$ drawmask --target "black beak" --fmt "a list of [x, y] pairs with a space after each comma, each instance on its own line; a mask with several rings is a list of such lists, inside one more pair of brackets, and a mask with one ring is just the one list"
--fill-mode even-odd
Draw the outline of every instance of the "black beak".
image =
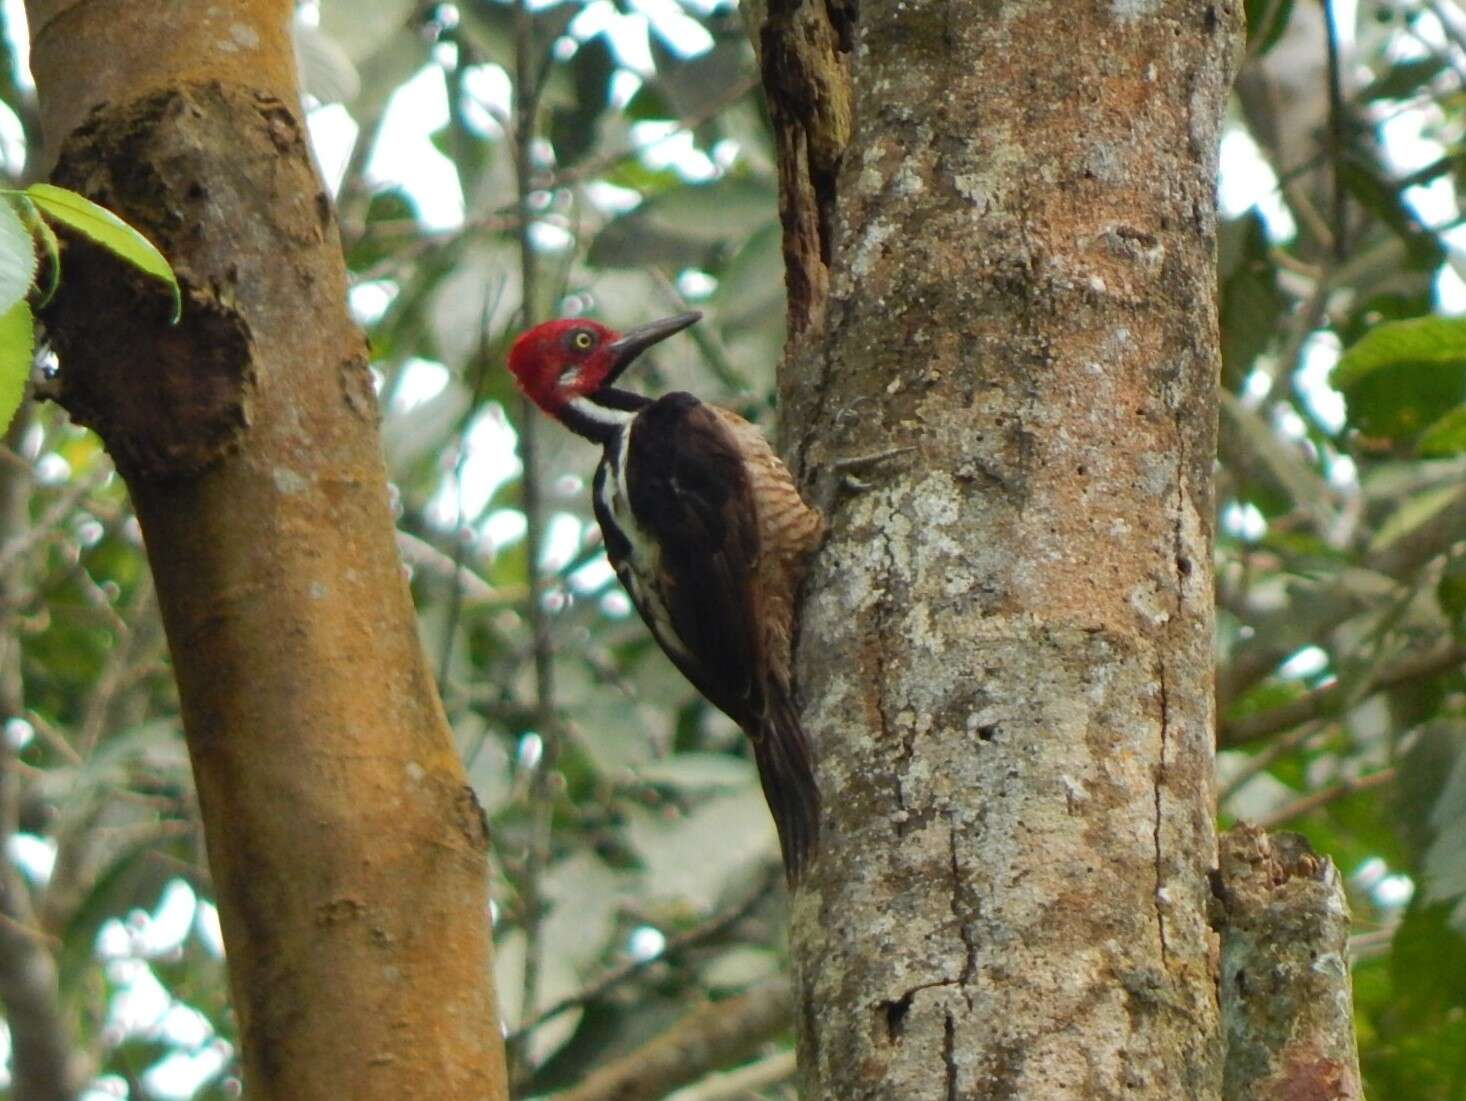
[[641, 354], [655, 344], [687, 328], [702, 318], [701, 312], [693, 311], [652, 322], [628, 331], [606, 347], [612, 355], [612, 367], [602, 385], [609, 385]]

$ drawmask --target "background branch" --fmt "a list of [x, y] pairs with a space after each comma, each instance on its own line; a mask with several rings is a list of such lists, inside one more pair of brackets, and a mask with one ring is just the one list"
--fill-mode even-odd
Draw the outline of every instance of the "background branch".
[[577, 1088], [555, 1095], [554, 1101], [653, 1101], [672, 1090], [696, 1080], [715, 1069], [742, 1060], [761, 1045], [789, 1028], [792, 1022], [793, 1002], [787, 978], [781, 976], [763, 983], [735, 997], [701, 1007], [647, 1043], [590, 1074]]

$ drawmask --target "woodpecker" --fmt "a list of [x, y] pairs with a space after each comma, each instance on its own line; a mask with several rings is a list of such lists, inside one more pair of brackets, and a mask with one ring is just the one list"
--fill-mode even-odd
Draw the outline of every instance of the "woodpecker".
[[788, 471], [757, 429], [738, 415], [677, 391], [654, 400], [612, 385], [644, 350], [698, 322], [702, 314], [691, 311], [621, 333], [584, 318], [549, 321], [523, 332], [511, 347], [507, 365], [522, 392], [542, 411], [603, 449], [593, 482], [593, 506], [610, 562], [637, 610], [668, 657], [702, 695], [736, 722], [751, 742], [763, 790], [776, 825], [788, 879], [796, 883], [817, 849], [819, 806], [811, 749], [791, 698], [791, 639], [795, 598], [810, 555], [823, 540], [824, 519], [801, 498]]

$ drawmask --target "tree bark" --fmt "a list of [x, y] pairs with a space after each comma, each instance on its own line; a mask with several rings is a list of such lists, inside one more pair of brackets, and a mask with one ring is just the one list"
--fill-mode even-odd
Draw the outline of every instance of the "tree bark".
[[142, 524], [172, 653], [226, 943], [251, 1098], [505, 1098], [502, 1046], [492, 994], [483, 815], [467, 786], [417, 640], [409, 593], [396, 555], [366, 349], [345, 311], [345, 277], [333, 213], [307, 150], [290, 41], [291, 0], [175, 5], [29, 0], [32, 57], [55, 180], [101, 201], [144, 230], [171, 258], [185, 291], [183, 321], [171, 328], [157, 292], [84, 245], [68, 247], [62, 293], [46, 319], [61, 360], [62, 401], [75, 418], [98, 429], [126, 479]]
[[1242, 824], [1223, 835], [1216, 888], [1221, 939], [1221, 1014], [1227, 1042], [1223, 1101], [1358, 1101], [1363, 1096], [1354, 1026], [1349, 960], [1349, 909], [1340, 875], [1330, 860], [1316, 856], [1302, 836], [1285, 833], [1270, 835], [1257, 828]]
[[807, 1101], [936, 1098], [1217, 1098], [1221, 1086], [1213, 938], [1206, 924], [1207, 871], [1213, 864], [1211, 551], [1218, 353], [1214, 306], [1214, 185], [1219, 127], [1240, 34], [1241, 5], [1173, 0], [1105, 5], [863, 2], [778, 1], [747, 11], [778, 136], [792, 334], [781, 379], [785, 452], [807, 487], [826, 481], [837, 460], [910, 446], [865, 478], [874, 485], [835, 508], [832, 533], [806, 587], [798, 662], [805, 727], [819, 738], [825, 811], [821, 854], [795, 901], [792, 947], [799, 986], [801, 1066]]

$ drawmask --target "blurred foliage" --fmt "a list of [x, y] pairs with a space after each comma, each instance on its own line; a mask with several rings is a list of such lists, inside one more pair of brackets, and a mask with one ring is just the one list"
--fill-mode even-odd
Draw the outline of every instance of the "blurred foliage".
[[[768, 423], [782, 337], [782, 280], [771, 141], [740, 19], [727, 4], [549, 3], [524, 14], [503, 2], [324, 1], [299, 26], [300, 54], [318, 134], [357, 136], [338, 162], [321, 154], [336, 187], [355, 310], [372, 343], [403, 552], [449, 716], [495, 837], [494, 913], [501, 994], [522, 1096], [557, 1090], [652, 1038], [696, 1005], [737, 992], [785, 966], [774, 837], [737, 730], [699, 701], [651, 643], [604, 564], [588, 508], [592, 449], [549, 424], [536, 437], [547, 509], [542, 560], [530, 571], [514, 449], [524, 412], [499, 364], [524, 319], [578, 311], [623, 328], [693, 306], [708, 318], [633, 370], [629, 385], [686, 388]], [[1466, 176], [1466, 19], [1431, 0], [1361, 4], [1356, 27], [1335, 27], [1342, 63], [1333, 95], [1319, 6], [1248, 0], [1249, 46], [1223, 162], [1229, 199], [1219, 237], [1223, 393], [1217, 558], [1220, 775], [1224, 815], [1301, 829], [1350, 876], [1356, 923], [1357, 1006], [1369, 1092], [1399, 1101], [1466, 1097], [1466, 412], [1466, 324], [1444, 314], [1463, 309], [1457, 184]], [[0, 454], [0, 708], [6, 715], [0, 817], [30, 915], [60, 968], [65, 1020], [95, 1071], [94, 1097], [234, 1097], [233, 1032], [187, 762], [137, 526], [97, 441], [42, 403], [24, 407]], [[520, 71], [534, 77], [529, 194], [518, 194], [512, 89]], [[549, 617], [554, 697], [541, 707], [527, 612], [532, 593]], [[28, 136], [36, 133], [32, 90], [8, 54], [0, 96]], [[537, 302], [520, 301], [525, 248], [536, 272]], [[28, 171], [12, 152], [5, 170], [18, 187]], [[786, 1081], [757, 1096], [792, 1098]]]

